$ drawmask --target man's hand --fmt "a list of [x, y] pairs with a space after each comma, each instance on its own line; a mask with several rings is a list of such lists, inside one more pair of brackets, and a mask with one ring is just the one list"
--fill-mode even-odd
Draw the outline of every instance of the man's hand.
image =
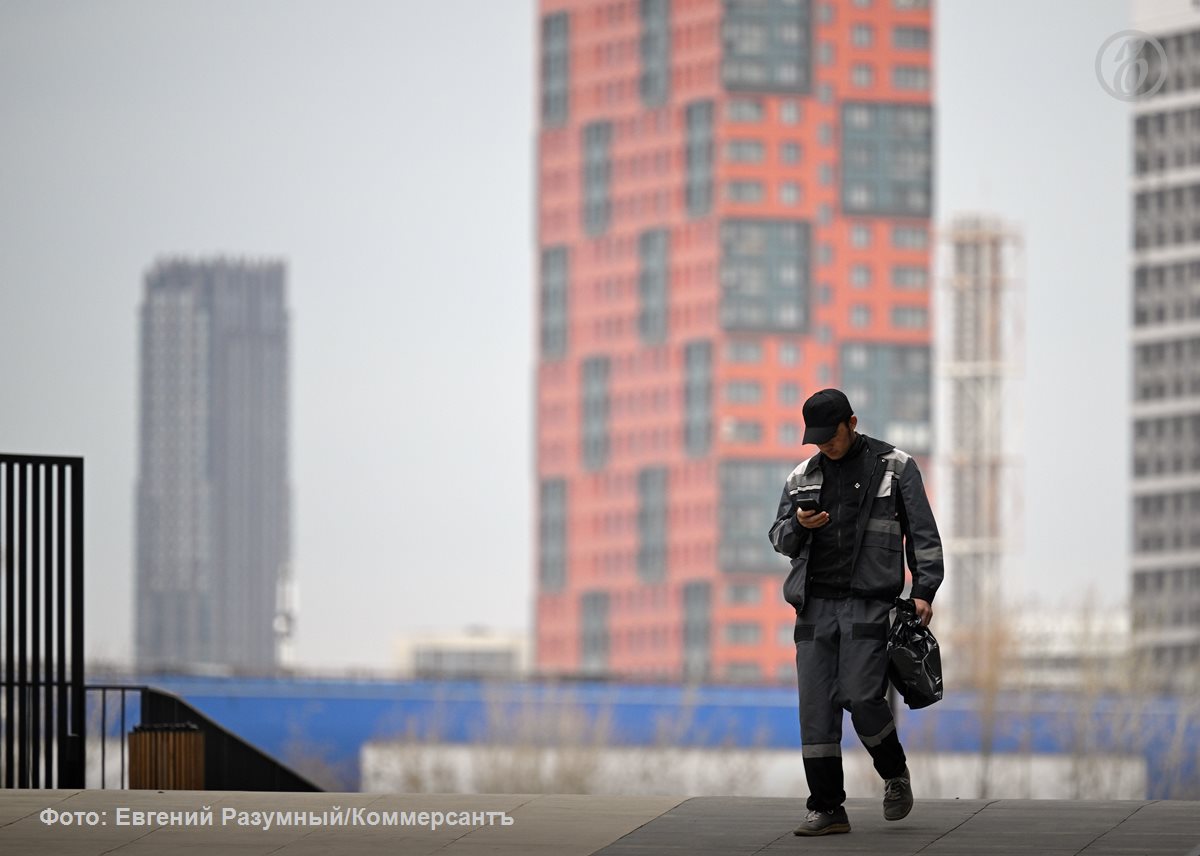
[[818, 512], [798, 509], [796, 514], [798, 522], [805, 528], [810, 529], [820, 528], [830, 522], [830, 517], [828, 513], [824, 511]]
[[920, 599], [914, 599], [913, 601], [917, 615], [921, 620], [923, 626], [928, 626], [932, 618], [932, 608], [930, 602]]

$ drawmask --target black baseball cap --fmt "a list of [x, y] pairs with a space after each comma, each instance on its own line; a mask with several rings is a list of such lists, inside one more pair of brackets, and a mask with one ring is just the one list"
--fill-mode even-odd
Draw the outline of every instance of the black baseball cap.
[[837, 389], [830, 388], [816, 392], [806, 400], [803, 409], [805, 428], [803, 443], [820, 445], [827, 442], [836, 434], [838, 425], [848, 420], [853, 414], [853, 410], [845, 394]]

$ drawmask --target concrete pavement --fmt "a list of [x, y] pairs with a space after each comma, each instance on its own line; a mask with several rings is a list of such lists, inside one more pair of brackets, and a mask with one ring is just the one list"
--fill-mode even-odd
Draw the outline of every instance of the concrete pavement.
[[[1083, 802], [1020, 800], [920, 800], [905, 821], [885, 823], [878, 800], [852, 799], [846, 802], [853, 832], [824, 838], [797, 838], [790, 833], [804, 813], [800, 800], [779, 798], [534, 795], [284, 794], [256, 792], [0, 790], [0, 854], [72, 856], [182, 854], [313, 856], [320, 854], [401, 854], [451, 856], [649, 856], [653, 854], [867, 854], [949, 856], [1010, 853], [1103, 856], [1126, 854], [1200, 856], [1200, 802]], [[201, 825], [205, 806], [212, 812], [210, 825]]]

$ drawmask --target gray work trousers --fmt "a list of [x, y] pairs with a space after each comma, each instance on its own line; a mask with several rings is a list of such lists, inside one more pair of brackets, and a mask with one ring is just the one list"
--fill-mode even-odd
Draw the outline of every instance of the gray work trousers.
[[826, 810], [840, 806], [845, 799], [841, 752], [843, 710], [849, 711], [855, 731], [872, 757], [876, 771], [885, 779], [903, 774], [906, 761], [887, 699], [887, 641], [892, 603], [875, 599], [811, 597], [798, 615], [794, 632], [803, 759], [810, 792], [808, 809]]

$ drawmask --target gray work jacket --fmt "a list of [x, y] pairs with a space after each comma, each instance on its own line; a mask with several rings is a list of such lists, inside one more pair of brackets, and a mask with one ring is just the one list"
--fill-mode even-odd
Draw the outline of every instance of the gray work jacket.
[[[901, 594], [904, 584], [904, 557], [906, 553], [913, 580], [911, 597], [932, 602], [944, 574], [941, 540], [915, 458], [883, 441], [862, 435], [868, 447], [863, 451], [876, 459], [859, 511], [851, 561], [851, 592], [854, 596], [893, 599]], [[769, 538], [775, 550], [791, 559], [791, 569], [783, 588], [784, 598], [800, 612], [806, 600], [811, 531], [801, 526], [795, 516], [799, 496], [820, 498], [825, 456], [821, 452], [799, 464], [787, 478]]]

